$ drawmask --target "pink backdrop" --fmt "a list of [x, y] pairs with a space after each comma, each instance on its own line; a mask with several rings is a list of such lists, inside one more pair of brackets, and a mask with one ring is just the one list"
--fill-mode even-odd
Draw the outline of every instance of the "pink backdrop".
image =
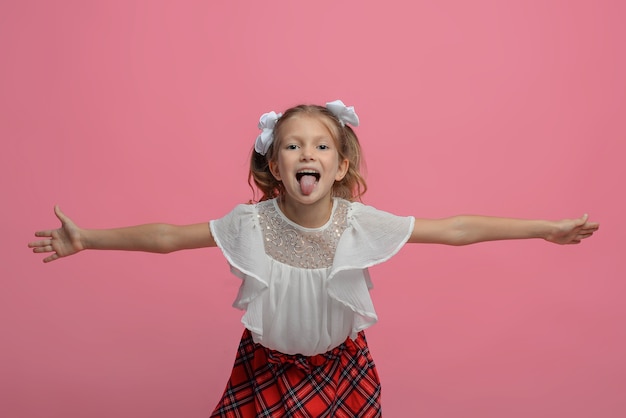
[[1, 273], [0, 415], [13, 418], [207, 417], [224, 388], [241, 331], [240, 313], [230, 307], [239, 283], [216, 248], [166, 255], [93, 252], [45, 265], [25, 247], [35, 230], [57, 225], [51, 209], [56, 202], [82, 226], [103, 227], [158, 221], [187, 224], [216, 218], [252, 196], [247, 185], [247, 160], [260, 114], [302, 102], [320, 102], [340, 98], [357, 108], [363, 124], [357, 131], [364, 146], [370, 190], [364, 202], [395, 213], [431, 218], [466, 213], [545, 218], [576, 217], [585, 212], [603, 224], [599, 234], [581, 246], [561, 247], [538, 241], [488, 243], [469, 247], [407, 246], [393, 261], [373, 269], [375, 301], [381, 320], [367, 335], [382, 378], [384, 408], [388, 417], [626, 417], [626, 333], [624, 215], [626, 73], [624, 1], [315, 1], [216, 2], [204, 1], [30, 1], [4, 1], [0, 6], [0, 110], [2, 210]]

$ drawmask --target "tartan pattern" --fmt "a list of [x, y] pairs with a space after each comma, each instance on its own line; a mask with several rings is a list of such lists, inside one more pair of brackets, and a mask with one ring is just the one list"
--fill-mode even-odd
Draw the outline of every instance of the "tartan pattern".
[[250, 333], [246, 328], [241, 340], [232, 373], [222, 397], [211, 417], [230, 418], [270, 417], [309, 418], [350, 418], [354, 417], [365, 418], [381, 417], [380, 395], [381, 391], [378, 375], [363, 332], [359, 333], [355, 341], [348, 339], [339, 346], [323, 354], [313, 356], [289, 355], [268, 349], [254, 342]]

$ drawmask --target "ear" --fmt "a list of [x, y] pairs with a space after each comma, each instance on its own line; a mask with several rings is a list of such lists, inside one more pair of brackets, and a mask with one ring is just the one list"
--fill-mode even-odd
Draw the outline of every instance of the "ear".
[[349, 167], [349, 162], [348, 158], [343, 160], [339, 162], [338, 170], [337, 174], [335, 178], [335, 181], [340, 181], [344, 178], [348, 171]]
[[269, 161], [268, 164], [269, 169], [271, 173], [277, 181], [282, 181], [278, 168], [277, 162], [275, 161]]

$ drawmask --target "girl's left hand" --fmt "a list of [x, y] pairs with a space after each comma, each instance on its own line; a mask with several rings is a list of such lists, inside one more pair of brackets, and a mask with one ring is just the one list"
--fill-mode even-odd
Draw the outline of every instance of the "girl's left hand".
[[586, 214], [577, 219], [567, 219], [555, 222], [555, 228], [545, 239], [550, 242], [558, 244], [578, 244], [584, 239], [591, 237], [594, 232], [598, 230], [599, 226], [598, 222], [588, 222], [588, 215]]

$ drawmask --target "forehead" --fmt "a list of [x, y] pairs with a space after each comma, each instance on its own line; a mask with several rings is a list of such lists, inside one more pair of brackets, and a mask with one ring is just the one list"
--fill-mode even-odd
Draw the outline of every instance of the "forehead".
[[333, 122], [323, 115], [315, 115], [301, 114], [292, 116], [281, 124], [278, 133], [278, 139], [292, 137], [329, 137], [336, 141], [336, 134]]

